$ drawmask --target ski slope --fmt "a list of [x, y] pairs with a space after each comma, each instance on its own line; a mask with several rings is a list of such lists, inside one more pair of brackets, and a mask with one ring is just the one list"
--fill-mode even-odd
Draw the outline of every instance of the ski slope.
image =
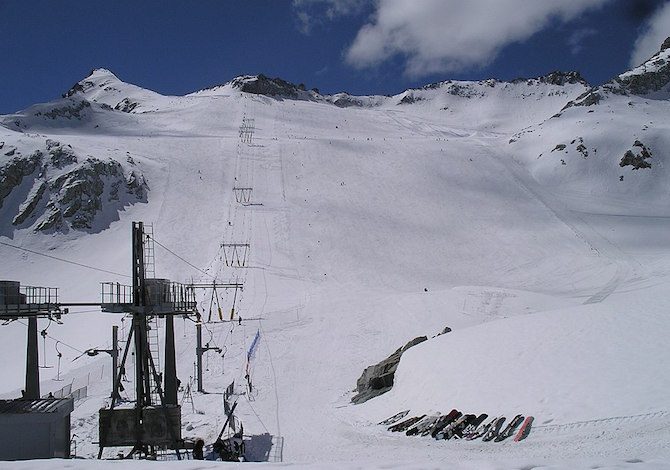
[[[262, 340], [252, 366], [253, 393], [240, 396], [238, 409], [255, 454], [274, 461], [281, 447], [284, 462], [311, 468], [420, 468], [449, 466], [455, 468], [668, 468], [670, 459], [669, 373], [667, 346], [669, 195], [664, 165], [666, 101], [641, 103], [631, 111], [627, 99], [613, 100], [592, 114], [585, 108], [570, 108], [558, 118], [550, 118], [585, 90], [584, 84], [527, 83], [483, 85], [484, 95], [465, 97], [434, 89], [413, 92], [417, 101], [399, 105], [400, 95], [371, 106], [340, 108], [324, 101], [291, 100], [243, 93], [229, 85], [181, 97], [166, 97], [123, 83], [107, 71], [98, 70], [84, 80], [93, 84], [78, 94], [1, 118], [0, 141], [30, 150], [49, 137], [71, 145], [78, 152], [125, 162], [129, 155], [148, 180], [148, 201], [101, 213], [109, 228], [102, 230], [35, 233], [30, 227], [12, 229], [7, 207], [0, 209], [5, 243], [122, 274], [130, 271], [130, 221], [152, 223], [156, 240], [189, 262], [190, 266], [157, 245], [156, 275], [178, 281], [240, 280], [245, 285], [235, 309], [244, 322], [205, 322], [205, 341], [224, 350], [223, 357], [210, 351], [206, 358], [205, 388], [209, 393], [182, 397], [184, 436], [214, 440], [224, 420], [220, 394], [233, 379], [243, 392], [247, 348], [258, 330]], [[64, 383], [88, 386], [88, 396], [75, 410], [72, 421], [81, 457], [97, 454], [97, 412], [110, 393], [109, 358], [77, 358], [86, 348], [108, 346], [111, 324], [125, 326], [118, 315], [73, 311], [49, 327], [42, 355], [42, 391], [58, 390]], [[453, 409], [479, 413], [536, 416], [536, 427], [524, 443], [443, 442], [395, 435], [375, 423], [406, 408], [416, 415]], [[100, 281], [129, 282], [125, 277], [88, 269], [1, 245], [1, 277], [31, 285], [59, 286], [61, 299], [76, 302], [97, 301]], [[412, 348], [402, 358], [392, 391], [362, 405], [349, 404], [359, 373], [418, 335], [434, 336], [447, 325], [454, 330]], [[1, 327], [0, 353], [8, 359], [0, 388], [7, 396], [17, 396], [24, 377], [25, 326], [15, 323]], [[662, 124], [651, 129], [654, 165], [651, 172], [629, 170], [620, 183], [618, 161], [647, 120]], [[178, 374], [185, 385], [194, 374], [195, 325], [180, 319], [177, 323]], [[573, 159], [565, 166], [551, 149], [580, 135], [603, 158]], [[48, 119], [34, 115], [84, 97], [92, 103], [81, 119]], [[221, 243], [250, 243], [248, 267], [226, 267]], [[252, 144], [242, 142], [238, 131], [244, 117], [255, 119]], [[251, 207], [236, 203], [232, 187], [253, 187]], [[209, 290], [199, 297], [202, 315], [218, 318]], [[9, 468], [54, 468], [60, 462], [1, 464]], [[219, 292], [224, 319], [231, 307], [233, 292]], [[125, 98], [138, 104], [129, 113], [111, 109]], [[56, 381], [56, 340], [62, 353], [62, 382]], [[73, 466], [106, 468], [114, 463], [72, 462]]]

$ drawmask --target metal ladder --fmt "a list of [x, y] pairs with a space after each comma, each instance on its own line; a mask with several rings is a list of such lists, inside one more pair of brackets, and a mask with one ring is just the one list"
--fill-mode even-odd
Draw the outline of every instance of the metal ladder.
[[144, 238], [143, 245], [145, 278], [155, 278], [155, 253], [153, 224], [144, 224]]
[[[158, 373], [162, 370], [160, 359], [159, 336], [159, 318], [156, 316], [147, 317], [147, 339], [150, 353], [152, 357]], [[158, 383], [157, 385], [152, 374], [150, 378], [151, 400], [153, 404], [160, 404], [160, 397], [158, 393]]]
[[[144, 236], [143, 245], [145, 278], [151, 279], [156, 277], [155, 268], [155, 254], [154, 233], [153, 224], [144, 224]], [[160, 362], [159, 331], [159, 320], [157, 316], [152, 316], [147, 319], [147, 339], [150, 353], [152, 357], [157, 370], [161, 371]], [[158, 387], [153, 376], [150, 376], [151, 398], [153, 404], [160, 403], [160, 398], [158, 392]]]

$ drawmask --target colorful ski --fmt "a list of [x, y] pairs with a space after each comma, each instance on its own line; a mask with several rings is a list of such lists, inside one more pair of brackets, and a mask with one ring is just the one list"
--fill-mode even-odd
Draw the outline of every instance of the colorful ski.
[[397, 422], [401, 419], [405, 417], [409, 412], [409, 410], [404, 410], [378, 423], [378, 425], [391, 425]]
[[500, 431], [506, 418], [504, 417], [499, 417], [494, 420], [491, 424], [490, 428], [488, 430], [482, 438], [483, 441], [486, 442], [490, 441], [496, 437]]
[[518, 426], [521, 424], [524, 419], [524, 415], [516, 415], [510, 422], [506, 428], [498, 434], [495, 438], [495, 442], [500, 442], [504, 440], [513, 435]]
[[515, 442], [518, 442], [526, 438], [530, 432], [532, 424], [534, 420], [533, 416], [526, 417], [517, 434], [514, 439]]

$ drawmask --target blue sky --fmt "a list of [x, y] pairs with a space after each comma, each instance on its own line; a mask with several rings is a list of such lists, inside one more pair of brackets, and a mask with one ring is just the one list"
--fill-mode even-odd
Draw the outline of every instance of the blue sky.
[[[154, 0], [0, 0], [0, 113], [7, 113], [56, 98], [98, 66], [110, 69], [123, 80], [166, 94], [182, 94], [225, 82], [238, 75], [262, 73], [317, 88], [326, 93], [345, 91], [356, 94], [389, 94], [443, 79], [515, 78], [540, 75], [556, 70], [579, 70], [591, 84], [598, 84], [629, 68], [636, 46], [645, 34], [649, 36], [655, 20], [657, 30], [665, 25], [658, 12], [670, 9], [668, 0], [468, 0], [468, 6], [460, 0], [197, 0], [190, 1]], [[507, 1], [506, 10], [492, 11]]]

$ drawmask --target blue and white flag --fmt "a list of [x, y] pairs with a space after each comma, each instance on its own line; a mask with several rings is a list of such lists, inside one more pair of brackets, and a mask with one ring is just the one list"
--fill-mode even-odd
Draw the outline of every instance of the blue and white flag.
[[253, 357], [256, 351], [258, 344], [260, 340], [260, 332], [258, 329], [257, 332], [249, 348], [247, 355], [247, 362], [251, 362], [250, 361]]

